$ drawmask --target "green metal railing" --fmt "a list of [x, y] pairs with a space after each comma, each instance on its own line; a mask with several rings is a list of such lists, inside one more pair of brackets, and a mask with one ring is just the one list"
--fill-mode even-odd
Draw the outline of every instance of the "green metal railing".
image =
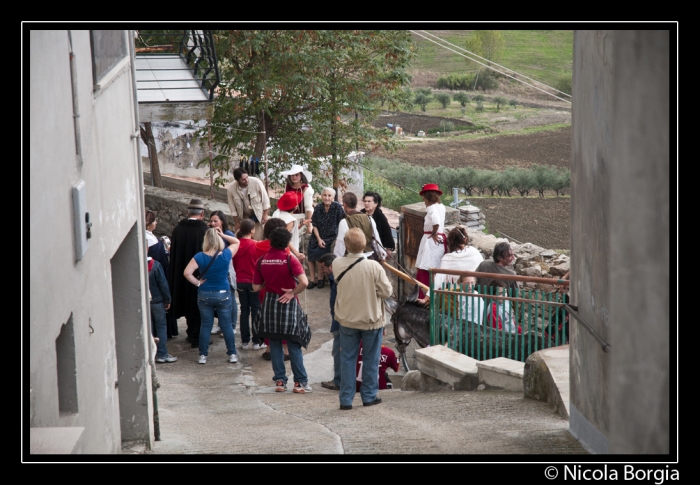
[[568, 320], [565, 308], [567, 297], [560, 291], [545, 291], [528, 288], [512, 289], [496, 288], [492, 285], [472, 288], [464, 284], [443, 283], [440, 288], [435, 288], [434, 274], [462, 275], [493, 279], [540, 283], [568, 288], [569, 281], [565, 280], [448, 270], [433, 268], [431, 272], [430, 297], [431, 345], [444, 345], [458, 352], [478, 360], [484, 360], [502, 357], [524, 362], [529, 355], [536, 351], [568, 343]]

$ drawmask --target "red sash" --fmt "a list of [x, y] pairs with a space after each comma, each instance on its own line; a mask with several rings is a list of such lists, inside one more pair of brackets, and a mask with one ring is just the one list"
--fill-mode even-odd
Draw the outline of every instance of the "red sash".
[[[445, 234], [443, 233], [435, 233], [438, 235], [442, 236], [444, 248], [445, 248], [445, 253], [448, 253], [447, 241], [446, 240], [447, 238]], [[423, 233], [427, 235], [432, 235], [432, 231], [428, 231], [426, 232]]]

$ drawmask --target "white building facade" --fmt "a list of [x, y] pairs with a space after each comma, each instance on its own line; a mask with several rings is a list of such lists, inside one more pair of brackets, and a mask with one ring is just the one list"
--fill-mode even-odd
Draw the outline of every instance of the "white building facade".
[[129, 30], [96, 31], [34, 30], [29, 32], [29, 72], [30, 106], [30, 217], [23, 223], [29, 225], [30, 314], [23, 322], [30, 344], [29, 373], [22, 372], [27, 386], [21, 399], [29, 399], [30, 453], [80, 453], [103, 454], [120, 453], [124, 442], [141, 442], [151, 449], [154, 439], [151, 353], [142, 174], [138, 142], [139, 123], [134, 72], [133, 41]]

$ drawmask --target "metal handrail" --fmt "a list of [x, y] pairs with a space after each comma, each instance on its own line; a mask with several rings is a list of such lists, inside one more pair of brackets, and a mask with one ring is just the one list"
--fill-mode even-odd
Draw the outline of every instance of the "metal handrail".
[[577, 312], [578, 307], [567, 304], [564, 306], [568, 313], [572, 316], [583, 325], [600, 344], [604, 352], [609, 353], [611, 348], [610, 344], [605, 341], [595, 330], [592, 326], [587, 323]]

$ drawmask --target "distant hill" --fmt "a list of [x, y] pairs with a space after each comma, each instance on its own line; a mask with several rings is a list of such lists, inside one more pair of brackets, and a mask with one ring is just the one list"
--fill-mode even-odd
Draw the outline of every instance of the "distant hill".
[[[500, 30], [506, 44], [502, 56], [497, 62], [498, 64], [553, 87], [561, 76], [571, 76], [573, 60], [573, 30]], [[412, 87], [434, 87], [438, 77], [451, 73], [462, 73], [473, 72], [477, 69], [468, 68], [466, 59], [458, 54], [443, 48], [415, 34], [413, 38], [419, 48], [410, 73], [414, 76]], [[466, 39], [471, 35], [472, 30], [428, 30], [428, 32], [460, 48], [464, 48]], [[448, 45], [454, 51], [463, 52], [459, 49]]]

